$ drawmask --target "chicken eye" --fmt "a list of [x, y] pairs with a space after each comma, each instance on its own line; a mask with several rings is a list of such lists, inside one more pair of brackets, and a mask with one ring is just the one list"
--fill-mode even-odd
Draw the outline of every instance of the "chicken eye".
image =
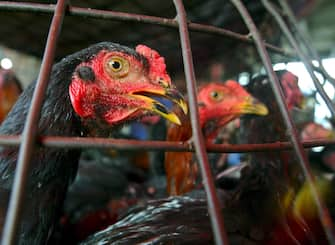
[[109, 65], [112, 70], [117, 72], [118, 71], [122, 69], [122, 63], [118, 60], [114, 59], [110, 61], [109, 64]]
[[213, 100], [217, 101], [221, 101], [223, 97], [223, 93], [220, 91], [214, 90], [210, 92], [210, 96]]
[[127, 75], [129, 70], [129, 61], [121, 57], [112, 57], [107, 61], [106, 66], [107, 70], [111, 75], [119, 77], [122, 77]]

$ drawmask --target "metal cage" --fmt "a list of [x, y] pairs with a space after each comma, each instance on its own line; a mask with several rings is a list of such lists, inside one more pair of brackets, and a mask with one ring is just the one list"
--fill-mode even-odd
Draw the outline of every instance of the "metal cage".
[[[137, 149], [156, 150], [195, 151], [198, 159], [204, 186], [206, 191], [210, 217], [215, 240], [217, 244], [228, 244], [226, 232], [207, 157], [206, 151], [217, 152], [244, 152], [294, 149], [306, 178], [309, 182], [314, 183], [314, 178], [303, 148], [325, 145], [334, 144], [334, 141], [325, 140], [309, 142], [301, 142], [297, 135], [297, 131], [287, 110], [277, 77], [273, 70], [269, 52], [274, 52], [287, 57], [297, 56], [305, 65], [314, 82], [315, 86], [334, 116], [335, 108], [331, 100], [325, 92], [319, 80], [313, 72], [318, 71], [334, 85], [334, 79], [328, 75], [316, 53], [303, 36], [297, 27], [297, 22], [286, 0], [278, 0], [279, 5], [267, 0], [262, 0], [261, 3], [274, 19], [292, 47], [290, 51], [265, 42], [245, 6], [241, 0], [231, 0], [232, 4], [238, 11], [251, 35], [246, 35], [210, 25], [201, 24], [190, 22], [186, 14], [183, 0], [173, 0], [177, 15], [176, 18], [167, 18], [103, 10], [84, 8], [73, 6], [67, 0], [58, 0], [56, 5], [48, 4], [0, 1], [0, 12], [6, 12], [41, 13], [53, 16], [50, 26], [41, 67], [38, 78], [32, 102], [22, 135], [0, 136], [0, 144], [4, 146], [20, 146], [17, 168], [1, 244], [14, 244], [18, 224], [20, 220], [20, 212], [28, 174], [32, 153], [37, 143], [47, 147], [70, 148], [83, 148], [92, 146], [96, 147], [133, 150]], [[37, 135], [37, 127], [40, 116], [40, 111], [54, 58], [59, 34], [62, 28], [63, 19], [69, 16], [108, 20], [138, 22], [172, 28], [179, 29], [179, 36], [186, 80], [186, 87], [189, 98], [190, 112], [193, 134], [192, 142], [139, 141], [133, 140], [122, 140], [99, 138], [78, 138]], [[205, 144], [199, 127], [196, 97], [196, 77], [192, 57], [191, 44], [189, 32], [193, 31], [221, 36], [225, 38], [254, 45], [269, 77], [271, 86], [283, 117], [290, 136], [290, 142], [280, 142], [264, 144], [223, 145]], [[312, 193], [318, 208], [320, 218], [330, 244], [335, 244], [334, 228], [328, 210], [318, 194], [313, 184]], [[318, 67], [311, 63], [313, 59], [318, 61]]]

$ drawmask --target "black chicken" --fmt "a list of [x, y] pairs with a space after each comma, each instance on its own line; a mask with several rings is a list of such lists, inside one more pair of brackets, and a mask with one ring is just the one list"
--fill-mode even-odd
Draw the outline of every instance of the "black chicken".
[[[143, 45], [137, 46], [136, 50], [110, 42], [102, 42], [70, 55], [54, 65], [51, 74], [48, 88], [46, 92], [46, 100], [42, 108], [38, 132], [41, 135], [80, 136], [91, 135], [105, 136], [110, 135], [111, 127], [133, 120], [151, 113], [158, 114], [175, 123], [180, 123], [178, 117], [162, 104], [149, 96], [164, 97], [178, 104], [186, 110], [185, 103], [179, 92], [175, 89], [167, 72], [164, 59], [155, 51]], [[56, 222], [58, 222], [63, 203], [68, 186], [76, 174], [80, 151], [65, 149], [49, 149], [41, 147], [35, 149], [32, 161], [32, 167], [27, 184], [23, 214], [18, 232], [18, 242], [22, 244], [45, 244], [52, 233]], [[18, 152], [16, 147], [0, 147], [0, 227], [3, 226], [9, 194], [12, 187]], [[1, 126], [0, 133], [4, 135], [21, 134], [30, 104], [35, 84], [33, 84], [24, 91], [4, 122]]]
[[[270, 244], [281, 238], [272, 235], [274, 225], [280, 223], [285, 227], [287, 234], [291, 235], [290, 227], [286, 224], [287, 220], [285, 216], [286, 202], [287, 193], [300, 187], [303, 182], [303, 177], [297, 163], [296, 158], [292, 151], [268, 151], [266, 152], [256, 152], [248, 155], [249, 166], [241, 172], [240, 183], [235, 192], [236, 200], [232, 206], [246, 211], [246, 213], [251, 213], [250, 218], [254, 218], [258, 217], [258, 226], [261, 227], [265, 240], [265, 244]], [[256, 97], [262, 96], [263, 101], [269, 107], [269, 114], [261, 118], [244, 118], [241, 128], [245, 130], [241, 137], [249, 143], [266, 143], [289, 140], [283, 119], [271, 88], [267, 76], [258, 76], [251, 81], [247, 88], [250, 93], [254, 93]], [[293, 109], [301, 106], [304, 98], [298, 86], [298, 78], [290, 72], [285, 70], [276, 72], [281, 86], [285, 96], [285, 102], [291, 114]], [[294, 239], [294, 233], [291, 238]]]

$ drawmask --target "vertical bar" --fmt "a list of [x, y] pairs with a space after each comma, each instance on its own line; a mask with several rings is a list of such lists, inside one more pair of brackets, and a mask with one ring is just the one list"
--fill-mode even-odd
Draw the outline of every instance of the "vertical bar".
[[22, 213], [22, 209], [24, 202], [25, 187], [28, 177], [30, 166], [30, 162], [34, 150], [36, 137], [42, 105], [50, 74], [53, 63], [55, 50], [56, 50], [56, 45], [67, 5], [67, 0], [58, 0], [53, 18], [51, 24], [40, 71], [32, 99], [31, 105], [23, 131], [22, 136], [22, 141], [19, 152], [14, 181], [5, 222], [1, 243], [3, 245], [8, 245], [15, 244], [18, 227]]
[[262, 0], [262, 2], [265, 7], [275, 19], [279, 26], [282, 31], [287, 38], [289, 42], [296, 51], [299, 57], [303, 62], [306, 68], [312, 79], [315, 86], [323, 99], [327, 105], [334, 118], [335, 116], [335, 108], [331, 100], [323, 88], [323, 87], [316, 76], [313, 71], [313, 67], [312, 63], [304, 53], [299, 46], [293, 36], [291, 32], [290, 32], [281, 16], [277, 13], [271, 3], [267, 0]]
[[266, 50], [262, 39], [252, 19], [248, 13], [246, 9], [241, 0], [231, 0], [240, 13], [254, 40], [258, 52], [264, 65], [269, 77], [271, 86], [282, 115], [284, 119], [288, 133], [299, 162], [303, 170], [305, 176], [307, 180], [311, 186], [311, 192], [317, 207], [321, 220], [323, 226], [327, 235], [330, 244], [334, 244], [335, 239], [334, 236], [334, 230], [331, 218], [330, 217], [329, 211], [326, 206], [321, 199], [318, 191], [315, 186], [315, 180], [310, 168], [306, 155], [300, 142], [299, 143], [298, 135], [292, 120], [290, 116], [286, 105], [284, 101], [284, 96], [277, 77], [273, 71], [271, 61], [268, 54]]
[[177, 19], [179, 26], [180, 37], [182, 50], [183, 60], [185, 72], [187, 89], [189, 100], [190, 113], [193, 136], [194, 146], [199, 163], [203, 181], [206, 192], [209, 213], [214, 234], [214, 238], [217, 244], [228, 244], [228, 239], [224, 227], [222, 213], [214, 184], [214, 182], [208, 160], [204, 141], [198, 119], [199, 118], [198, 113], [196, 90], [196, 82], [193, 64], [191, 48], [187, 23], [187, 19], [182, 0], [174, 0], [177, 13]]

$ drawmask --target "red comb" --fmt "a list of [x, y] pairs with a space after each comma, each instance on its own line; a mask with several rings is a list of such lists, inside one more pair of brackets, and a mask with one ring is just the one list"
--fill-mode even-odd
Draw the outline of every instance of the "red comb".
[[149, 63], [150, 71], [149, 71], [152, 77], [154, 78], [161, 77], [165, 79], [168, 77], [169, 79], [169, 77], [166, 71], [166, 66], [164, 58], [156, 51], [144, 45], [137, 45], [136, 50], [136, 52], [146, 57]]

